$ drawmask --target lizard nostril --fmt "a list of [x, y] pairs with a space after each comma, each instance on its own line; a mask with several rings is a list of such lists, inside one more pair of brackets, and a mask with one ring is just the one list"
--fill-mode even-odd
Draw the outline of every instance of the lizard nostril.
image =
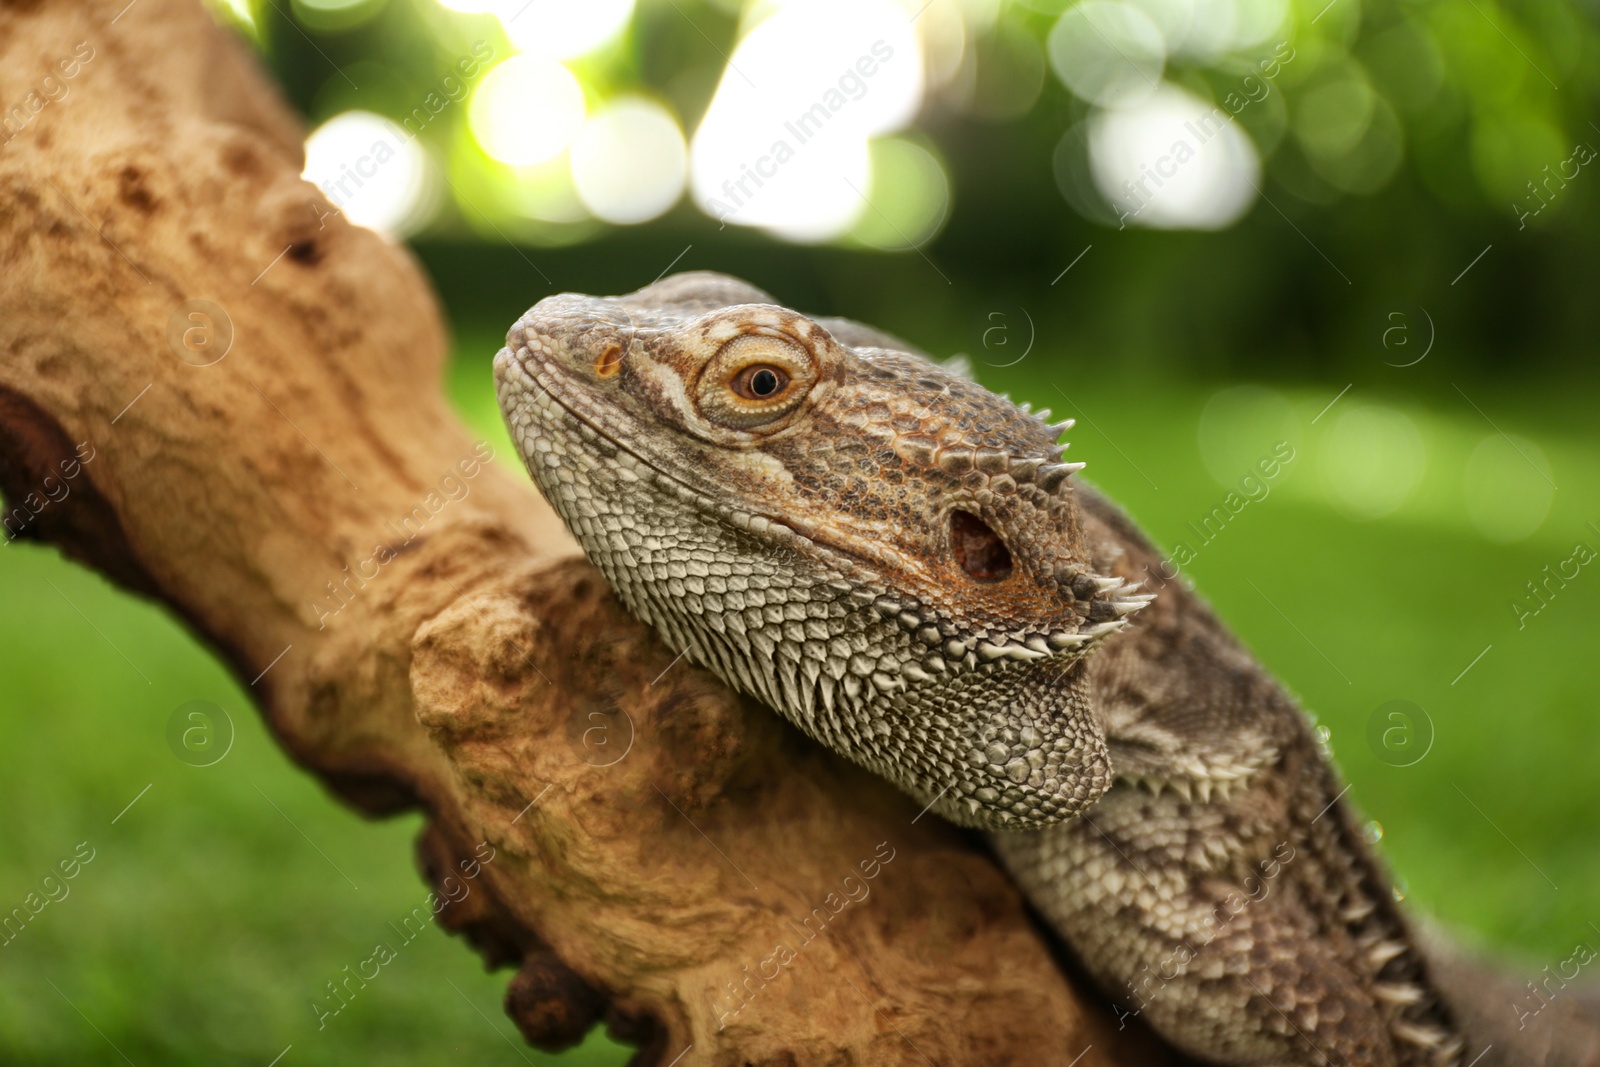
[[1013, 566], [1011, 554], [997, 533], [976, 516], [964, 511], [956, 510], [951, 514], [951, 544], [957, 562], [969, 576], [982, 581], [1000, 581], [1010, 576]]
[[614, 342], [610, 342], [602, 349], [594, 364], [594, 369], [597, 375], [603, 378], [607, 378], [613, 376], [620, 371], [623, 353], [622, 346]]

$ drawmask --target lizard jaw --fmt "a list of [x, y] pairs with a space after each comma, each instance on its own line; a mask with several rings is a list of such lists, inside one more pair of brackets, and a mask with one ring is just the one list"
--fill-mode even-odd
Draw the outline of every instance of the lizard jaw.
[[[536, 480], [623, 600], [669, 642], [728, 683], [768, 704], [822, 743], [896, 783], [959, 824], [990, 829], [1034, 829], [1072, 817], [1099, 798], [1111, 782], [1103, 741], [1083, 713], [1069, 711], [1074, 683], [1052, 686], [1044, 679], [1063, 674], [1093, 641], [1114, 630], [1121, 620], [1098, 624], [1070, 650], [1012, 643], [934, 633], [943, 644], [936, 651], [917, 639], [929, 622], [921, 605], [893, 596], [847, 557], [808, 542], [805, 571], [814, 578], [820, 565], [830, 565], [832, 634], [819, 648], [841, 638], [857, 650], [844, 657], [818, 658], [794, 648], [783, 602], [778, 621], [768, 625], [770, 600], [754, 616], [749, 594], [732, 588], [753, 575], [695, 576], [671, 560], [660, 566], [661, 582], [639, 581], [657, 565], [639, 546], [625, 564], [595, 528], [573, 480], [616, 478], [596, 494], [624, 511], [652, 509], [670, 527], [674, 511], [703, 523], [716, 503], [618, 443], [566, 405], [519, 361], [503, 352], [496, 364], [513, 436]], [[752, 538], [766, 545], [804, 542], [804, 535], [773, 519], [721, 508], [715, 528], [700, 526], [696, 538]], [[794, 569], [799, 552], [776, 557], [774, 588], [792, 588], [809, 579]], [[753, 549], [729, 544], [723, 559], [750, 558]], [[722, 610], [716, 621], [696, 610], [714, 597]], [[1004, 716], [978, 714], [997, 693]], [[825, 602], [815, 583], [805, 602]], [[956, 782], [942, 768], [957, 768]]]
[[[1149, 600], [1118, 579], [1086, 573], [1067, 518], [1072, 506], [1052, 429], [971, 385], [955, 388], [942, 378], [941, 409], [907, 438], [899, 470], [936, 500], [957, 501], [1001, 524], [1007, 515], [1030, 515], [1036, 537], [1012, 528], [1022, 572], [1052, 583], [1018, 590], [1018, 611], [1003, 610], [953, 568], [931, 601], [822, 522], [804, 522], [815, 497], [766, 508], [767, 494], [700, 482], [748, 477], [750, 463], [773, 465], [789, 478], [820, 474], [790, 440], [755, 447], [701, 439], [676, 421], [686, 348], [703, 329], [700, 320], [634, 323], [620, 301], [592, 301], [594, 320], [581, 321], [582, 302], [549, 297], [513, 328], [495, 366], [500, 395], [516, 444], [537, 483], [623, 601], [674, 648], [773, 708], [820, 742], [891, 781], [959, 824], [989, 829], [1037, 829], [1075, 816], [1097, 801], [1113, 782], [1106, 742], [1088, 700], [1081, 660]], [[879, 390], [882, 373], [911, 375], [919, 389], [940, 375], [891, 352], [853, 370], [816, 432], [859, 434], [860, 390]], [[1026, 443], [1010, 454], [991, 443], [990, 417], [1005, 418]], [[855, 514], [861, 502], [844, 497], [822, 502], [820, 519], [832, 504]], [[880, 426], [911, 417], [891, 410]], [[877, 548], [870, 533], [857, 547]]]

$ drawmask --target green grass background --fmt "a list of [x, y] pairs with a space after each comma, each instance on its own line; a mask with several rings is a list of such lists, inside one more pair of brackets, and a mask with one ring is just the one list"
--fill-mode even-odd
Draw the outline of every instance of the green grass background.
[[[1512, 388], [1451, 382], [1430, 367], [1374, 370], [1319, 416], [1343, 385], [1180, 381], [1111, 368], [1094, 375], [1063, 354], [1035, 351], [1011, 368], [977, 365], [985, 383], [1079, 419], [1071, 454], [1163, 544], [1195, 540], [1190, 530], [1279, 439], [1297, 451], [1265, 499], [1248, 504], [1186, 569], [1204, 594], [1325, 724], [1357, 805], [1384, 828], [1381, 847], [1401, 876], [1412, 904], [1468, 938], [1539, 966], [1566, 958], [1577, 941], [1600, 943], [1600, 725], [1594, 693], [1600, 566], [1587, 567], [1521, 630], [1510, 605], [1544, 566], [1566, 559], [1579, 540], [1599, 549], [1600, 445], [1590, 399], [1553, 381]], [[17, 543], [0, 549], [0, 912], [18, 905], [82, 841], [96, 857], [0, 954], [0, 1060], [44, 1064], [260, 1064], [306, 1064], [620, 1064], [627, 1052], [595, 1033], [582, 1049], [557, 1058], [525, 1048], [498, 1005], [508, 974], [488, 975], [466, 946], [430, 928], [320, 1032], [310, 1003], [345, 966], [357, 964], [427, 893], [410, 860], [419, 817], [371, 824], [342, 808], [283, 757], [236, 682], [169, 616], [43, 548]], [[232, 750], [218, 765], [198, 769], [176, 760], [165, 743], [169, 715], [194, 698], [220, 703], [238, 731]], [[489, 388], [488, 362], [499, 328], [467, 330], [448, 385], [462, 413], [512, 458]], [[1393, 698], [1418, 703], [1433, 722], [1432, 749], [1412, 767], [1386, 765], [1366, 742], [1368, 717]], [[1538, 517], [1546, 477], [1558, 487], [1538, 528], [1509, 544], [1486, 538], [1473, 510]], [[1474, 466], [1473, 453], [1504, 430], [1529, 451], [1531, 462]], [[1415, 481], [1402, 506], [1374, 520], [1350, 512]]]

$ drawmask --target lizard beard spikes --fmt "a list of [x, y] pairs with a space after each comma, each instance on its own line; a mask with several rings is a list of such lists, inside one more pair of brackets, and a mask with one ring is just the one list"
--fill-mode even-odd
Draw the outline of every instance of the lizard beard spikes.
[[[497, 385], [513, 438], [537, 483], [632, 613], [656, 627], [668, 644], [777, 710], [814, 738], [890, 780], [956, 823], [989, 828], [1032, 829], [1070, 818], [1098, 800], [1114, 780], [1105, 738], [1090, 707], [1080, 661], [1146, 601], [1121, 580], [1095, 575], [1083, 551], [1069, 477], [1081, 465], [1060, 463], [1060, 430], [856, 324], [806, 319], [731, 278], [680, 275], [621, 299], [552, 296], [518, 320], [496, 362]], [[739, 388], [760, 373], [767, 390]]]
[[[719, 275], [678, 275], [624, 298], [548, 297], [517, 322], [495, 364], [501, 404], [527, 468], [623, 601], [673, 647], [955, 822], [987, 828], [997, 854], [1093, 977], [1176, 1046], [1211, 1063], [1439, 1067], [1460, 1062], [1464, 1040], [1396, 906], [1381, 868], [1364, 849], [1345, 795], [1295, 704], [1186, 586], [1162, 577], [1160, 554], [1114, 506], [1074, 480], [1053, 427], [865, 326], [796, 315], [745, 284]], [[1112, 574], [1147, 577], [1161, 601], [1114, 641], [1101, 643], [1150, 600]], [[1112, 754], [1125, 784], [1113, 787]]]

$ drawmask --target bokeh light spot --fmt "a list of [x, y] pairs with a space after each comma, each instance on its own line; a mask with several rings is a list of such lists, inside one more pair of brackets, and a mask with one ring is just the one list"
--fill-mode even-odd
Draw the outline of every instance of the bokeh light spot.
[[870, 202], [850, 234], [854, 239], [871, 247], [887, 251], [905, 251], [924, 243], [936, 234], [949, 213], [949, 183], [941, 162], [928, 150], [910, 141], [898, 138], [889, 138], [873, 142], [870, 149], [871, 177], [867, 195]]
[[522, 166], [542, 163], [561, 153], [578, 136], [586, 116], [583, 90], [571, 72], [554, 60], [543, 56], [519, 55], [503, 61], [485, 74], [470, 100], [469, 119], [474, 136], [489, 156], [507, 164]]
[[[1188, 31], [1181, 40], [1169, 39], [1174, 51], [1201, 61], [1214, 61], [1229, 53], [1245, 51], [1270, 41], [1274, 34], [1281, 34], [1288, 11], [1287, 0], [1192, 0], [1192, 12]], [[1357, 0], [1350, 0], [1344, 7], [1357, 8]]]
[[691, 145], [690, 176], [694, 198], [704, 212], [726, 223], [759, 227], [793, 241], [825, 241], [844, 235], [865, 213], [870, 179], [869, 140], [905, 127], [915, 116], [922, 99], [924, 69], [915, 29], [904, 10], [888, 0], [817, 0], [783, 6], [751, 30], [737, 46]]
[[1543, 201], [1537, 198], [1549, 188], [1538, 189], [1538, 183], [1546, 180], [1544, 166], [1558, 172], [1561, 163], [1573, 154], [1567, 139], [1557, 127], [1540, 114], [1489, 113], [1476, 120], [1473, 125], [1471, 143], [1473, 165], [1481, 187], [1488, 196], [1509, 201], [1525, 210], [1539, 209]]
[[1154, 228], [1212, 230], [1226, 228], [1245, 214], [1254, 201], [1260, 178], [1260, 162], [1254, 145], [1223, 106], [1208, 104], [1182, 90], [1165, 85], [1137, 105], [1105, 111], [1090, 119], [1088, 137], [1090, 169], [1096, 186], [1117, 211], [1119, 225], [1136, 225]]
[[1160, 30], [1146, 13], [1131, 4], [1109, 0], [1086, 0], [1063, 13], [1050, 32], [1047, 43], [1050, 62], [1058, 77], [1079, 97], [1102, 106], [1129, 104], [1157, 91], [1166, 57], [1166, 43]]
[[1489, 542], [1507, 544], [1526, 539], [1538, 530], [1548, 515], [1554, 498], [1555, 488], [1551, 465], [1544, 452], [1532, 441], [1517, 436], [1494, 434], [1483, 439], [1470, 456], [1465, 467], [1463, 488], [1468, 515], [1476, 528]]
[[303, 178], [319, 186], [333, 207], [341, 212], [352, 222], [395, 237], [415, 232], [426, 222], [436, 199], [435, 177], [427, 152], [405, 130], [388, 119], [366, 111], [349, 111], [339, 114], [315, 130], [306, 140]]
[[1168, 52], [1176, 52], [1189, 33], [1194, 19], [1197, 0], [1126, 0], [1146, 14], [1161, 32]]
[[1347, 64], [1323, 77], [1303, 91], [1295, 110], [1294, 133], [1312, 157], [1337, 157], [1353, 149], [1366, 131], [1374, 113], [1376, 95], [1357, 64]]
[[1422, 436], [1411, 418], [1397, 409], [1376, 405], [1352, 406], [1339, 416], [1322, 440], [1319, 451], [1320, 467], [1334, 502], [1346, 515], [1359, 520], [1372, 520], [1394, 513], [1412, 498], [1424, 474], [1426, 458]]
[[1011, 20], [1001, 20], [972, 41], [963, 58], [963, 65], [956, 78], [954, 94], [967, 112], [979, 118], [999, 122], [1017, 119], [1030, 111], [1042, 92], [1046, 65], [1042, 48], [1032, 32]]
[[1209, 474], [1219, 485], [1234, 486], [1243, 476], [1258, 473], [1258, 464], [1273, 457], [1280, 442], [1294, 446], [1300, 438], [1300, 423], [1292, 405], [1282, 394], [1259, 385], [1242, 385], [1220, 390], [1208, 400], [1199, 417], [1197, 435], [1200, 456]]
[[633, 14], [635, 0], [513, 0], [496, 5], [502, 24], [513, 45], [523, 51], [563, 59], [576, 57], [587, 53], [612, 40], [626, 28]]
[[684, 189], [688, 158], [683, 134], [674, 116], [658, 103], [645, 99], [628, 97], [613, 102], [589, 119], [570, 151], [571, 166], [577, 193], [590, 212], [604, 221], [621, 224], [640, 223], [659, 216], [676, 202]]
[[1403, 156], [1402, 131], [1398, 117], [1386, 101], [1379, 99], [1375, 103], [1371, 121], [1360, 139], [1342, 155], [1332, 156], [1309, 155], [1312, 166], [1321, 177], [1343, 192], [1358, 194], [1371, 194], [1383, 187], [1397, 171]]

